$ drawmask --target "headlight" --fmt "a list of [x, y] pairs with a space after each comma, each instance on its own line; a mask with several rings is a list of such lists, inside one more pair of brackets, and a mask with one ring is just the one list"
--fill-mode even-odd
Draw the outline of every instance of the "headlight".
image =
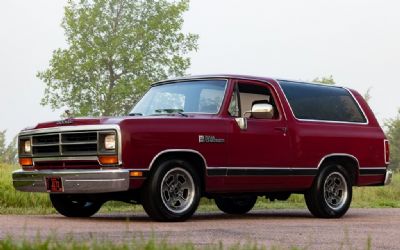
[[24, 140], [23, 142], [22, 140], [23, 146], [23, 153], [30, 154], [32, 150], [31, 143], [31, 141], [29, 140]]
[[116, 146], [116, 142], [115, 135], [106, 135], [104, 138], [104, 146], [106, 150], [115, 150]]

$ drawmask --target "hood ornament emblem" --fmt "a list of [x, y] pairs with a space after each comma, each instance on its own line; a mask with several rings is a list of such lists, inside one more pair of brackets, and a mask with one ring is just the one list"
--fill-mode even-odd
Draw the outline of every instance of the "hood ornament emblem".
[[56, 124], [59, 125], [66, 125], [73, 124], [73, 118], [71, 113], [70, 110], [65, 110], [65, 115], [63, 115], [67, 118], [66, 119], [58, 121]]

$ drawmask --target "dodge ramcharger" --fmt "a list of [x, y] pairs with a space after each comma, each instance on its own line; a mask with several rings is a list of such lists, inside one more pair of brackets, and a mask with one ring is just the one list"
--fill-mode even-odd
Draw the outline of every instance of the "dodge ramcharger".
[[271, 78], [233, 75], [212, 75], [208, 76], [194, 76], [162, 81], [152, 84], [148, 91], [125, 117], [75, 118], [71, 117], [60, 121], [40, 123], [34, 127], [21, 131], [18, 137], [19, 161], [22, 168], [13, 173], [13, 185], [19, 191], [48, 193], [55, 209], [61, 214], [68, 217], [88, 217], [94, 215], [105, 202], [113, 200], [142, 205], [147, 214], [156, 221], [184, 221], [193, 215], [197, 208], [201, 197], [213, 198], [219, 210], [231, 214], [245, 214], [253, 208], [258, 197], [265, 197], [270, 200], [287, 200], [291, 194], [304, 194], [306, 205], [314, 216], [322, 218], [338, 218], [344, 215], [350, 207], [353, 186], [377, 186], [389, 184], [392, 172], [388, 169], [389, 159], [389, 143], [368, 104], [357, 91], [343, 87]]

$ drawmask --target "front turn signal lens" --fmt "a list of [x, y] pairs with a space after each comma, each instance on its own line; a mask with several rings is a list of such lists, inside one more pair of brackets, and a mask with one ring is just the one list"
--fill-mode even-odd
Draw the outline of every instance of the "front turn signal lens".
[[102, 165], [113, 165], [118, 164], [118, 157], [113, 155], [114, 156], [99, 156], [99, 160]]
[[143, 172], [139, 171], [131, 171], [130, 174], [131, 177], [143, 177]]
[[20, 158], [19, 161], [20, 165], [23, 166], [31, 166], [33, 165], [33, 161], [32, 158]]

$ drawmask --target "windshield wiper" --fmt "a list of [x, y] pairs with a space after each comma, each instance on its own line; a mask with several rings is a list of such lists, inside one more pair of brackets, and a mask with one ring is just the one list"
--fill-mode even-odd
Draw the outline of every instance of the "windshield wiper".
[[143, 116], [143, 114], [141, 113], [130, 113], [129, 116]]
[[158, 109], [156, 110], [155, 111], [156, 115], [169, 115], [178, 114], [185, 117], [188, 117], [188, 115], [184, 113], [185, 112], [181, 109]]

